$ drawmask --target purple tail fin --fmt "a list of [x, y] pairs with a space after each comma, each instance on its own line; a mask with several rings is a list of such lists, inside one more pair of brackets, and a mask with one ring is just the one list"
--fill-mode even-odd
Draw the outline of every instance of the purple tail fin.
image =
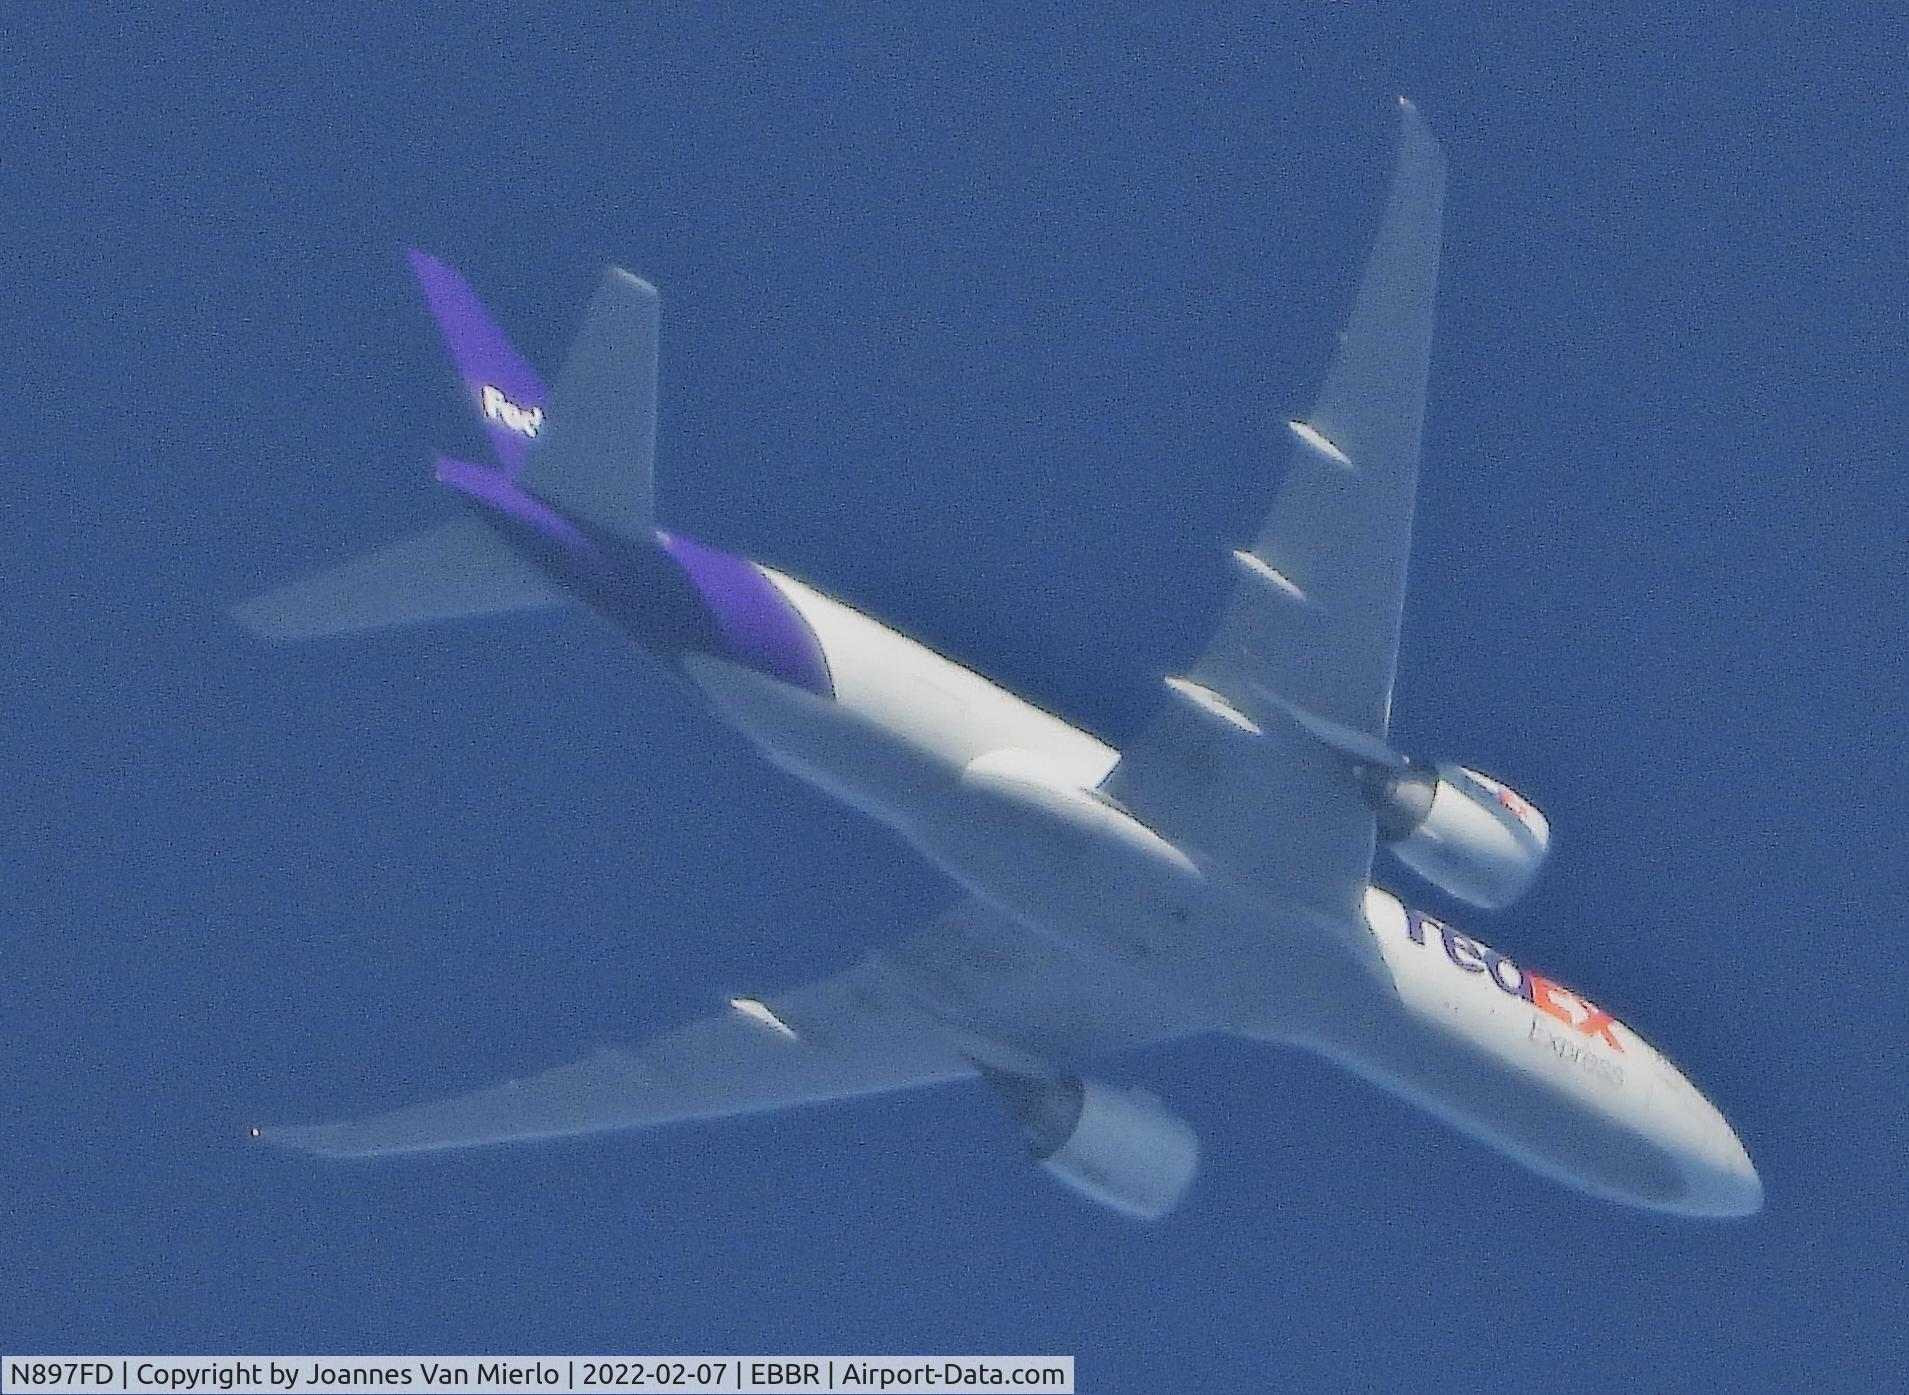
[[483, 421], [499, 464], [512, 479], [522, 471], [530, 445], [544, 426], [549, 394], [537, 372], [519, 356], [501, 330], [493, 323], [465, 280], [455, 269], [420, 250], [409, 249], [408, 258], [472, 402]]

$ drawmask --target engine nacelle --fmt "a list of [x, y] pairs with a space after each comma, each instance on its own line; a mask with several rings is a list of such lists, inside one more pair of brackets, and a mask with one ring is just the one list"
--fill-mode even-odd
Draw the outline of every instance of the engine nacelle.
[[1511, 904], [1533, 884], [1549, 853], [1549, 825], [1543, 814], [1506, 785], [1467, 768], [1442, 762], [1434, 766], [1409, 764], [1400, 769], [1367, 768], [1363, 782], [1377, 815], [1380, 838], [1403, 863], [1440, 889], [1475, 907], [1495, 911]]
[[1184, 1196], [1198, 1167], [1199, 1144], [1193, 1129], [1147, 1092], [1074, 1077], [1043, 1077], [983, 1068], [1019, 1123], [1033, 1156], [1050, 1175], [1079, 1195], [1135, 1219], [1154, 1220], [1171, 1211]]

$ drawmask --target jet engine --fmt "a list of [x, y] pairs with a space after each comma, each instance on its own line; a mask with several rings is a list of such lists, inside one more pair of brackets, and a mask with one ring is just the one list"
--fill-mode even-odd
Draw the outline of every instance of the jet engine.
[[1398, 767], [1366, 766], [1361, 771], [1362, 786], [1378, 817], [1379, 837], [1403, 863], [1431, 883], [1460, 900], [1484, 910], [1500, 910], [1520, 897], [1535, 880], [1549, 852], [1549, 823], [1539, 810], [1500, 782], [1465, 767], [1443, 762], [1433, 765], [1408, 762]]
[[1032, 1154], [1047, 1173], [1085, 1198], [1135, 1219], [1155, 1220], [1172, 1210], [1184, 1196], [1197, 1169], [1199, 1145], [1192, 1128], [1147, 1092], [1069, 1076], [1044, 1076], [981, 1067], [1019, 1124]]

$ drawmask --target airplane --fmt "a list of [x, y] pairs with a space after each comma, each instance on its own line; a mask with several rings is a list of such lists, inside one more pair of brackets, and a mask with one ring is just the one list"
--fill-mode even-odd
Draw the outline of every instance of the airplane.
[[802, 581], [658, 525], [652, 503], [659, 298], [649, 283], [607, 269], [552, 389], [521, 359], [456, 270], [418, 250], [409, 259], [494, 455], [494, 465], [438, 457], [434, 475], [467, 507], [454, 520], [232, 608], [260, 636], [295, 640], [423, 621], [572, 605], [591, 611], [775, 765], [895, 830], [955, 883], [954, 903], [840, 973], [765, 997], [743, 997], [670, 1032], [490, 1088], [346, 1121], [252, 1129], [265, 1142], [328, 1157], [381, 1157], [743, 1115], [978, 1077], [994, 1090], [1043, 1170], [1088, 1200], [1140, 1221], [1165, 1216], [1185, 1197], [1200, 1160], [1195, 1131], [1151, 1093], [1090, 1074], [1099, 1057], [1213, 1032], [1313, 1051], [1560, 1184], [1628, 1206], [1693, 1217], [1746, 1217], [1763, 1204], [1757, 1170], [1724, 1116], [1641, 1035], [1584, 997], [1375, 885], [1376, 850], [1461, 903], [1498, 911], [1526, 892], [1548, 857], [1546, 817], [1503, 782], [1454, 763], [1398, 753], [1387, 740], [1428, 374], [1445, 183], [1445, 155], [1415, 106], [1401, 98], [1397, 161], [1361, 286], [1317, 399], [1291, 426], [1290, 459], [1265, 525], [1234, 553], [1234, 588], [1208, 644], [1165, 684], [1161, 710], [1121, 750]]

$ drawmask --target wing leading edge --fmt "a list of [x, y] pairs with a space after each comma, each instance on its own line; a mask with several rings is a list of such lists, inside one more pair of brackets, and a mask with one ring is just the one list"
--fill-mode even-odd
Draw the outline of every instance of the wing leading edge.
[[[1445, 180], [1445, 157], [1415, 107], [1401, 99], [1402, 131], [1387, 202], [1353, 311], [1309, 416], [1293, 424], [1292, 454], [1271, 514], [1250, 549], [1237, 553], [1241, 576], [1214, 636], [1178, 689], [1222, 701], [1169, 703], [1110, 775], [1108, 791], [1171, 841], [1216, 858], [1266, 891], [1338, 912], [1355, 908], [1369, 877], [1373, 819], [1337, 757], [1311, 733], [1326, 726], [1382, 742], [1387, 729], [1404, 593], [1429, 362]], [[1215, 710], [1243, 720], [1214, 720]]]
[[1140, 982], [1112, 967], [1085, 961], [1037, 937], [980, 903], [969, 901], [948, 910], [911, 938], [838, 974], [763, 1000], [735, 999], [730, 1008], [631, 1049], [606, 1048], [579, 1062], [459, 1096], [345, 1122], [260, 1129], [257, 1136], [271, 1143], [333, 1157], [373, 1157], [534, 1140], [770, 1111], [838, 1099], [903, 1090], [971, 1076], [991, 1053], [1059, 1062], [1191, 1034], [1202, 1026], [1177, 1016]]

